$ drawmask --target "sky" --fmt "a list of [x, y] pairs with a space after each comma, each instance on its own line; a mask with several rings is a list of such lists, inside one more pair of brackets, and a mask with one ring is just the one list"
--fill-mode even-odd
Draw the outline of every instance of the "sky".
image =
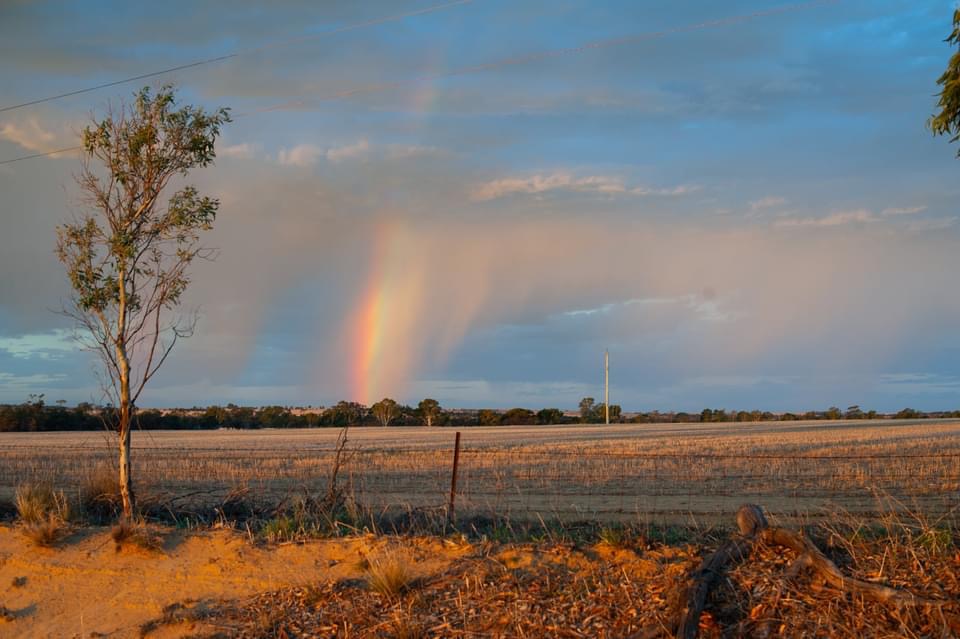
[[[439, 6], [431, 0], [158, 3], [6, 1], [0, 4], [0, 108], [231, 53], [230, 59], [0, 113], [0, 161], [73, 146], [83, 127], [145, 84], [175, 83], [182, 104], [231, 108], [235, 120], [221, 132], [215, 165], [192, 173], [188, 180], [222, 204], [205, 244], [219, 250], [216, 262], [196, 263], [184, 306], [201, 312], [195, 336], [181, 343], [139, 400], [142, 407], [223, 404], [329, 405], [341, 399], [370, 403], [387, 396], [412, 404], [429, 395], [449, 407], [576, 407], [582, 396], [603, 397], [603, 352], [610, 350], [611, 402], [633, 411], [715, 408], [796, 411], [855, 405], [882, 411], [960, 409], [960, 244], [958, 147], [931, 135], [924, 124], [935, 109], [936, 79], [946, 66], [953, 1], [845, 0], [790, 5], [756, 0], [472, 0]], [[102, 400], [94, 356], [77, 348], [70, 322], [55, 311], [70, 294], [66, 276], [54, 253], [56, 227], [84, 208], [73, 178], [81, 160], [71, 152], [0, 165], [0, 402], [23, 402], [33, 392], [71, 403]]]

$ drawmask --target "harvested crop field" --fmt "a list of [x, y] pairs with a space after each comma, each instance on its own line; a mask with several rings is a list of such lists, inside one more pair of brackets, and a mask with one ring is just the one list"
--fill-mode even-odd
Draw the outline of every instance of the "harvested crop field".
[[[596, 426], [463, 428], [457, 502], [458, 512], [510, 518], [700, 524], [727, 520], [744, 500], [761, 503], [780, 516], [802, 521], [829, 512], [846, 511], [867, 517], [892, 510], [920, 511], [931, 517], [955, 518], [960, 500], [960, 422], [927, 420], [918, 422], [782, 422], [750, 424], [656, 424]], [[239, 431], [151, 431], [134, 433], [135, 480], [141, 493], [160, 501], [199, 508], [215, 506], [236, 490], [272, 504], [301, 490], [321, 490], [330, 474], [337, 431], [333, 429]], [[454, 431], [446, 428], [366, 428], [350, 429], [348, 455], [341, 475], [357, 502], [377, 511], [440, 507], [446, 503], [450, 482]], [[114, 451], [107, 433], [0, 434], [0, 499], [9, 498], [20, 481], [42, 479], [68, 492], [98, 467], [113, 464]]]
[[[743, 501], [761, 503], [784, 521], [801, 522], [842, 511], [866, 518], [890, 511], [921, 513], [932, 520], [956, 521], [960, 497], [960, 422], [931, 420], [909, 422], [883, 421], [604, 425], [598, 426], [463, 428], [456, 513], [519, 520], [594, 521], [699, 525], [727, 521]], [[135, 481], [141, 494], [163, 505], [198, 509], [217, 505], [237, 492], [272, 505], [298, 492], [323, 490], [333, 465], [336, 429], [241, 431], [156, 431], [134, 433]], [[350, 429], [348, 453], [340, 475], [357, 503], [380, 513], [444, 507], [448, 500], [454, 431], [446, 428], [364, 428]], [[69, 493], [98, 467], [113, 464], [113, 442], [106, 433], [0, 434], [0, 500], [9, 498], [20, 481], [43, 480]]]

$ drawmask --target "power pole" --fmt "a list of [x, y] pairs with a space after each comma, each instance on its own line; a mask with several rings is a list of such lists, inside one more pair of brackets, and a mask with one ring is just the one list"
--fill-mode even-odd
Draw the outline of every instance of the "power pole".
[[610, 422], [609, 417], [609, 355], [608, 350], [605, 350], [604, 366], [605, 372], [604, 407], [605, 405], [605, 424], [609, 425]]

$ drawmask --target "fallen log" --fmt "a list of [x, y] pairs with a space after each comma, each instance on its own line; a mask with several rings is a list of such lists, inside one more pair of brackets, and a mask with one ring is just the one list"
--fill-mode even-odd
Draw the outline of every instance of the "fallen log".
[[895, 606], [942, 606], [948, 602], [919, 597], [911, 593], [880, 584], [848, 577], [809, 540], [801, 534], [782, 528], [769, 526], [760, 506], [745, 503], [737, 512], [739, 535], [728, 541], [715, 552], [705, 558], [698, 567], [690, 573], [684, 586], [680, 589], [678, 599], [678, 617], [675, 636], [679, 639], [694, 639], [698, 635], [700, 618], [710, 591], [717, 582], [725, 569], [748, 558], [757, 542], [792, 549], [799, 556], [790, 569], [791, 575], [807, 568], [818, 575], [829, 585], [841, 591]]
[[688, 582], [681, 590], [679, 601], [679, 621], [676, 636], [681, 639], [693, 639], [697, 636], [700, 618], [710, 591], [728, 565], [740, 562], [750, 556], [759, 533], [769, 528], [761, 507], [753, 505], [744, 505], [737, 511], [737, 520], [739, 531], [739, 537], [729, 540], [719, 549], [704, 559], [702, 563], [689, 575]]
[[761, 533], [760, 537], [764, 543], [788, 548], [799, 554], [791, 569], [793, 573], [806, 567], [818, 575], [828, 584], [841, 591], [861, 596], [868, 599], [896, 606], [942, 605], [948, 602], [920, 597], [908, 592], [877, 583], [861, 580], [844, 575], [832, 560], [828, 559], [807, 537], [783, 528], [766, 528]]

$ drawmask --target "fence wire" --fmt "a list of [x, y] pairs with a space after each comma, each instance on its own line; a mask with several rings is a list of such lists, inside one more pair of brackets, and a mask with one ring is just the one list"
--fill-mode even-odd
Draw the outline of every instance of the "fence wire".
[[[602, 443], [576, 449], [573, 444], [464, 447], [461, 453], [456, 501], [458, 515], [493, 515], [513, 518], [681, 523], [727, 521], [744, 501], [757, 503], [786, 519], [816, 518], [840, 512], [866, 518], [897, 512], [957, 523], [960, 506], [960, 442], [924, 450], [903, 446], [891, 452], [834, 452], [816, 450], [730, 452], [695, 449], [693, 443], [678, 451], [625, 450], [621, 445]], [[243, 489], [265, 502], [282, 500], [297, 492], [324, 490], [336, 452], [328, 445], [249, 446], [165, 446], [154, 443], [133, 446], [134, 470], [139, 492], [158, 491], [173, 498], [187, 498], [215, 505], [229, 492]], [[377, 510], [443, 507], [448, 499], [453, 448], [424, 447], [365, 447], [348, 450], [341, 476], [358, 503]], [[14, 443], [0, 450], [0, 499], [11, 497], [19, 483], [43, 480], [67, 491], [78, 490], [97, 468], [110, 468], [115, 454], [111, 446], [87, 443], [52, 447]]]

